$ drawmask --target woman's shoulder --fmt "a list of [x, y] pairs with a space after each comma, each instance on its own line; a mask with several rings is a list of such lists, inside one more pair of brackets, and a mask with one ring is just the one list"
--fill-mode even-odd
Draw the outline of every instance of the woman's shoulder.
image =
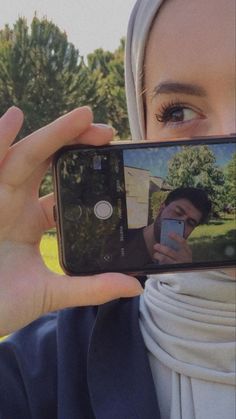
[[[73, 359], [78, 350], [78, 346], [83, 347], [85, 358], [88, 346], [88, 340], [82, 331], [87, 330], [88, 335], [96, 314], [96, 308], [88, 308], [80, 309], [74, 308], [48, 314], [40, 318], [4, 339], [0, 345], [0, 417], [2, 412], [7, 417], [17, 417], [20, 419], [31, 417], [32, 412], [42, 412], [42, 417], [48, 419], [57, 415], [58, 382], [64, 382], [60, 377], [64, 377], [67, 363], [69, 359]], [[79, 326], [81, 331], [79, 336], [77, 331]]]
[[100, 306], [91, 306], [70, 308], [47, 314], [43, 316], [11, 335], [2, 342], [0, 346], [0, 364], [1, 362], [1, 352], [5, 347], [13, 352], [18, 358], [17, 354], [21, 354], [25, 358], [34, 362], [38, 361], [40, 353], [46, 354], [52, 351], [58, 352], [58, 346], [63, 346], [63, 342], [69, 341], [71, 349], [78, 344], [78, 340], [84, 339], [88, 341], [97, 319], [104, 321], [107, 317], [114, 319], [122, 314], [129, 306], [129, 310], [136, 311], [137, 302], [138, 298], [128, 298], [111, 301]]

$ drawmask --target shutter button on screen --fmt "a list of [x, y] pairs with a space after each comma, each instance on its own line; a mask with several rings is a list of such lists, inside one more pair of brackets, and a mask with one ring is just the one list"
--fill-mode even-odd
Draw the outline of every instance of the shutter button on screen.
[[97, 218], [103, 220], [109, 219], [111, 216], [113, 212], [113, 208], [110, 202], [103, 200], [102, 201], [98, 201], [94, 207], [94, 213]]

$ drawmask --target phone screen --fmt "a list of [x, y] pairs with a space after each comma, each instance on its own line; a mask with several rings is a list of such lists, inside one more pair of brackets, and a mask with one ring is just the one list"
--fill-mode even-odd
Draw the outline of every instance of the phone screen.
[[178, 235], [181, 239], [184, 235], [184, 222], [183, 220], [173, 219], [165, 219], [165, 218], [161, 220], [160, 245], [161, 244], [170, 248], [171, 249], [175, 250], [179, 250], [180, 246], [179, 242], [175, 241], [169, 236], [174, 233]]
[[[197, 141], [162, 144], [149, 143], [145, 144], [118, 145], [99, 147], [66, 147], [57, 154], [54, 164], [57, 216], [61, 262], [65, 271], [71, 274], [86, 274], [112, 271], [146, 273], [172, 269], [179, 265], [185, 268], [204, 266], [231, 265], [235, 262], [235, 176], [232, 178], [236, 159], [235, 138], [204, 141]], [[154, 244], [161, 243], [161, 223], [165, 217], [177, 220], [172, 223], [180, 226], [182, 230], [187, 231], [185, 239], [192, 255], [192, 261], [179, 262], [178, 257], [179, 248], [176, 242], [170, 264], [168, 256], [155, 259]], [[195, 190], [206, 195], [211, 207], [209, 214], [202, 216], [202, 210], [196, 202], [192, 203], [181, 191], [189, 190], [196, 195]], [[168, 197], [174, 195], [174, 200], [167, 204]], [[167, 229], [162, 235], [168, 236]]]

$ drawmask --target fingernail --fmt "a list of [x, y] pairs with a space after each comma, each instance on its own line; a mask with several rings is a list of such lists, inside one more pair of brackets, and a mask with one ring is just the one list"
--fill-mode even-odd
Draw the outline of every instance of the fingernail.
[[97, 123], [96, 126], [98, 126], [102, 128], [110, 129], [114, 130], [113, 127], [107, 124], [99, 123]]
[[113, 136], [114, 138], [117, 134], [118, 133], [116, 129], [110, 125], [106, 124], [99, 123], [95, 125], [98, 126], [102, 128], [112, 130], [113, 132]]

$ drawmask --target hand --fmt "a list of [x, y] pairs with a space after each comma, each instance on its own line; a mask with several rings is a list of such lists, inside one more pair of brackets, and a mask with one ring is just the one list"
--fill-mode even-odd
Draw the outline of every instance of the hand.
[[153, 258], [159, 262], [160, 264], [164, 264], [187, 263], [191, 263], [192, 261], [192, 253], [191, 249], [186, 240], [182, 237], [175, 233], [172, 233], [168, 236], [179, 244], [179, 248], [178, 250], [174, 250], [166, 246], [156, 243], [154, 246], [154, 251]]
[[23, 114], [18, 108], [14, 107], [8, 110], [0, 120], [0, 335], [5, 335], [27, 324], [47, 312], [69, 307], [98, 304], [120, 297], [126, 297], [140, 294], [142, 289], [138, 281], [134, 278], [119, 274], [106, 274], [87, 277], [72, 277], [57, 275], [46, 268], [39, 251], [39, 244], [43, 233], [54, 226], [53, 213], [54, 198], [52, 194], [38, 200], [38, 191], [42, 178], [50, 163], [52, 154], [62, 146], [73, 143], [102, 144], [108, 143], [112, 139], [113, 131], [110, 127], [92, 124], [92, 111], [87, 107], [79, 108], [60, 118], [17, 143], [11, 146], [23, 122]]

